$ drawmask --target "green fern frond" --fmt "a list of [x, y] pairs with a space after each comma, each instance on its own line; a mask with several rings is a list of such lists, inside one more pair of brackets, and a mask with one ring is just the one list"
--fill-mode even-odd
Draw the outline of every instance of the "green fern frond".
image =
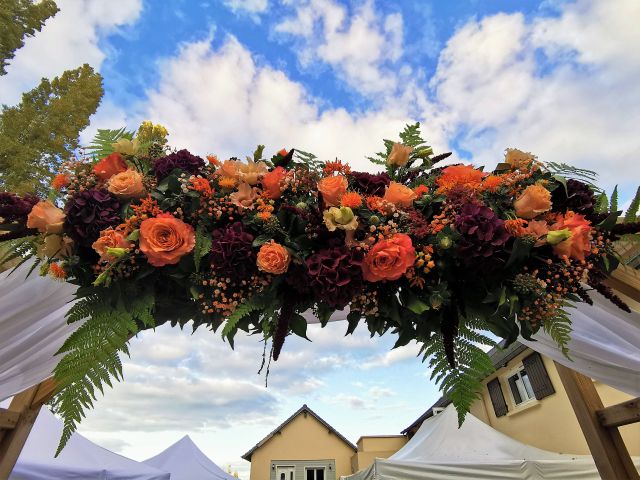
[[320, 173], [323, 169], [323, 163], [317, 156], [312, 153], [306, 152], [298, 149], [294, 149], [294, 158], [299, 161], [303, 164], [307, 166], [311, 172]]
[[6, 241], [0, 243], [0, 271], [10, 268], [18, 266], [36, 255], [38, 246], [37, 242], [38, 236], [28, 236], [20, 238]]
[[[571, 334], [572, 330], [571, 325], [571, 321], [568, 314], [563, 310], [561, 314], [551, 319], [549, 318], [545, 319], [543, 326], [543, 330], [555, 341], [565, 357], [570, 359], [569, 354], [568, 344], [571, 338]], [[572, 305], [566, 302], [566, 306], [572, 306]]]
[[627, 223], [633, 223], [637, 221], [637, 217], [638, 211], [640, 207], [640, 186], [638, 188], [635, 195], [629, 206], [625, 215], [624, 222]]
[[233, 338], [237, 330], [237, 325], [244, 317], [257, 310], [262, 310], [267, 306], [263, 299], [255, 297], [253, 297], [246, 300], [237, 307], [228, 318], [221, 334], [223, 338], [227, 338], [233, 347]]
[[[413, 147], [413, 156], [416, 158], [420, 158], [424, 161], [428, 161], [428, 157], [432, 152], [431, 148], [427, 145], [420, 132], [420, 123], [418, 122], [414, 124], [407, 124], [403, 130], [399, 135], [402, 144]], [[385, 151], [378, 152], [372, 157], [365, 157], [374, 164], [385, 166], [387, 165], [386, 161], [392, 149], [395, 142], [392, 140], [384, 139]]]
[[481, 321], [474, 319], [462, 319], [458, 331], [458, 335], [454, 340], [454, 348], [456, 359], [456, 365], [453, 369], [447, 360], [442, 333], [436, 333], [422, 349], [423, 361], [429, 360], [429, 366], [432, 370], [431, 377], [438, 385], [444, 396], [450, 399], [457, 411], [459, 425], [461, 425], [472, 404], [479, 396], [482, 386], [482, 380], [495, 370], [492, 361], [486, 352], [480, 347], [481, 345], [496, 346], [495, 342], [490, 338], [482, 333], [486, 328]]
[[98, 129], [98, 131], [94, 137], [91, 144], [84, 149], [99, 158], [105, 157], [113, 153], [113, 143], [115, 143], [122, 138], [132, 140], [134, 133], [126, 130], [126, 126], [116, 130], [106, 129]]
[[618, 211], [618, 191], [617, 186], [616, 184], [612, 193], [610, 201], [610, 205], [609, 209], [610, 212], [614, 212]]
[[120, 298], [116, 301], [96, 295], [91, 295], [82, 298], [69, 310], [68, 319], [72, 323], [86, 318], [85, 322], [66, 340], [57, 354], [64, 355], [53, 372], [59, 388], [53, 401], [53, 408], [63, 419], [63, 430], [56, 456], [60, 453], [76, 429], [78, 424], [85, 415], [85, 410], [93, 407], [97, 390], [104, 393], [104, 385], [112, 386], [112, 379], [122, 380], [122, 365], [119, 353], [129, 354], [127, 343], [129, 339], [139, 331], [139, 324], [149, 327], [154, 325], [153, 315], [154, 297], [152, 293], [132, 295], [125, 300]]
[[197, 226], [196, 232], [196, 238], [194, 250], [194, 261], [196, 269], [196, 272], [198, 272], [200, 268], [200, 262], [202, 258], [208, 254], [211, 249], [212, 245], [212, 240], [211, 235], [208, 234], [203, 224], [202, 223]]
[[586, 169], [577, 168], [577, 167], [563, 163], [551, 162], [546, 162], [545, 164], [548, 170], [554, 174], [573, 179], [579, 180], [591, 186], [596, 192], [600, 192], [601, 190], [595, 183], [598, 176], [596, 172]]

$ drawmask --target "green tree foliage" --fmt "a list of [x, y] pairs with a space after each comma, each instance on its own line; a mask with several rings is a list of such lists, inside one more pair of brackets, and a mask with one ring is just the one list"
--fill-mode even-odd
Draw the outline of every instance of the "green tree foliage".
[[79, 133], [89, 125], [89, 117], [96, 111], [103, 94], [102, 77], [86, 64], [77, 69], [67, 71], [52, 80], [43, 79], [37, 87], [23, 95], [21, 103], [14, 107], [3, 106], [0, 115], [0, 189], [9, 190], [20, 193], [33, 192], [42, 194], [47, 191], [47, 186], [57, 166], [69, 156], [70, 151], [78, 147]]
[[31, 0], [0, 0], [0, 75], [5, 75], [8, 61], [14, 57], [14, 53], [23, 46], [25, 37], [29, 37], [34, 35], [36, 31], [40, 31], [47, 19], [55, 15], [59, 10], [56, 4], [53, 0], [43, 0], [35, 3]]

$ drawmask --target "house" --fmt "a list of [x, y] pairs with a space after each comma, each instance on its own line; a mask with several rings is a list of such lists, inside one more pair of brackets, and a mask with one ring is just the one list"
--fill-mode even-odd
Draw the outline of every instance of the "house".
[[352, 474], [370, 466], [376, 458], [382, 458], [386, 459], [395, 453], [406, 444], [408, 439], [406, 435], [399, 435], [362, 436], [356, 443], [357, 447], [357, 452], [351, 457], [351, 468]]
[[[497, 371], [484, 379], [480, 397], [472, 406], [470, 412], [475, 416], [495, 429], [516, 440], [539, 448], [560, 453], [581, 454], [591, 454], [553, 361], [520, 343], [516, 342], [505, 349], [492, 349], [489, 354]], [[632, 397], [598, 381], [594, 381], [596, 389], [605, 407], [632, 399]], [[620, 432], [631, 455], [640, 455], [640, 423], [620, 427]], [[441, 398], [401, 433], [409, 438], [413, 436], [424, 420], [436, 414], [450, 403], [447, 399]]]
[[291, 416], [241, 457], [251, 463], [250, 480], [335, 480], [341, 476], [351, 474], [351, 460], [358, 448], [314, 412], [305, 404]]

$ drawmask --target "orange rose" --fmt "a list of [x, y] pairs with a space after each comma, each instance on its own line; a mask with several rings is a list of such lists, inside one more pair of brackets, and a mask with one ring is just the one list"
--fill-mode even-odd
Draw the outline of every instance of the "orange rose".
[[143, 196], [145, 192], [142, 175], [135, 170], [131, 169], [113, 175], [108, 181], [107, 187], [108, 191], [121, 198], [135, 198]]
[[265, 272], [278, 275], [285, 273], [288, 269], [290, 263], [291, 257], [288, 251], [281, 245], [271, 240], [271, 241], [262, 245], [257, 256], [257, 265], [259, 269]]
[[65, 216], [63, 211], [48, 200], [46, 201], [41, 201], [34, 205], [27, 218], [27, 227], [36, 229], [41, 233], [58, 234], [62, 232]]
[[276, 167], [275, 169], [265, 174], [262, 179], [262, 183], [263, 191], [267, 194], [266, 196], [271, 199], [277, 199], [281, 196], [282, 190], [282, 184], [287, 175], [286, 170], [282, 167]]
[[111, 261], [115, 260], [115, 258], [107, 253], [107, 248], [121, 248], [128, 249], [130, 245], [123, 234], [111, 228], [108, 228], [100, 232], [100, 237], [92, 244], [92, 248], [99, 254], [102, 260]]
[[584, 260], [586, 255], [590, 254], [592, 237], [591, 230], [591, 224], [583, 215], [577, 214], [569, 210], [564, 216], [559, 215], [556, 222], [550, 228], [551, 231], [557, 231], [567, 229], [571, 232], [571, 236], [565, 240], [553, 246], [554, 253], [559, 256], [565, 256], [580, 260]]
[[529, 185], [514, 203], [516, 215], [522, 218], [528, 219], [532, 219], [542, 213], [549, 211], [551, 208], [551, 193], [546, 189], [539, 185]]
[[254, 207], [254, 203], [258, 196], [257, 187], [252, 187], [246, 183], [241, 183], [237, 191], [229, 195], [231, 202], [239, 207], [251, 209]]
[[414, 148], [398, 143], [394, 143], [391, 151], [387, 159], [387, 164], [393, 166], [404, 166], [408, 163], [409, 157]]
[[516, 149], [506, 149], [505, 153], [505, 157], [504, 161], [511, 166], [513, 170], [527, 171], [530, 169], [531, 165], [535, 162], [536, 158], [533, 154]]
[[387, 186], [383, 199], [399, 207], [410, 207], [417, 196], [415, 192], [410, 188], [393, 181]]
[[101, 180], [106, 181], [114, 175], [127, 170], [127, 165], [120, 153], [114, 152], [101, 160], [93, 166], [93, 171]]
[[195, 245], [195, 233], [193, 227], [176, 218], [169, 214], [161, 214], [156, 217], [144, 220], [141, 224], [140, 229], [140, 249], [147, 257], [149, 263], [154, 266], [159, 267], [178, 263], [183, 256], [191, 252]]
[[373, 246], [366, 255], [362, 264], [363, 275], [364, 279], [370, 282], [375, 282], [385, 280], [397, 280], [414, 264], [415, 258], [415, 250], [412, 244], [411, 238], [405, 234], [395, 234], [391, 238], [380, 241]]
[[317, 184], [318, 190], [322, 195], [326, 206], [339, 206], [342, 196], [346, 193], [348, 185], [347, 179], [342, 175], [335, 176], [323, 177]]

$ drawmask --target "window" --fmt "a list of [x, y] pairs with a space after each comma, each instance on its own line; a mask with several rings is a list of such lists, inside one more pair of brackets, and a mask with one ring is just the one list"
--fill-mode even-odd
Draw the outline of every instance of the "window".
[[528, 375], [525, 369], [521, 368], [513, 375], [508, 378], [508, 382], [515, 406], [534, 399], [536, 398]]
[[443, 412], [444, 410], [444, 408], [442, 407], [433, 407], [432, 410], [433, 416], [437, 415]]
[[325, 480], [325, 472], [324, 468], [307, 468], [306, 471], [306, 480]]

